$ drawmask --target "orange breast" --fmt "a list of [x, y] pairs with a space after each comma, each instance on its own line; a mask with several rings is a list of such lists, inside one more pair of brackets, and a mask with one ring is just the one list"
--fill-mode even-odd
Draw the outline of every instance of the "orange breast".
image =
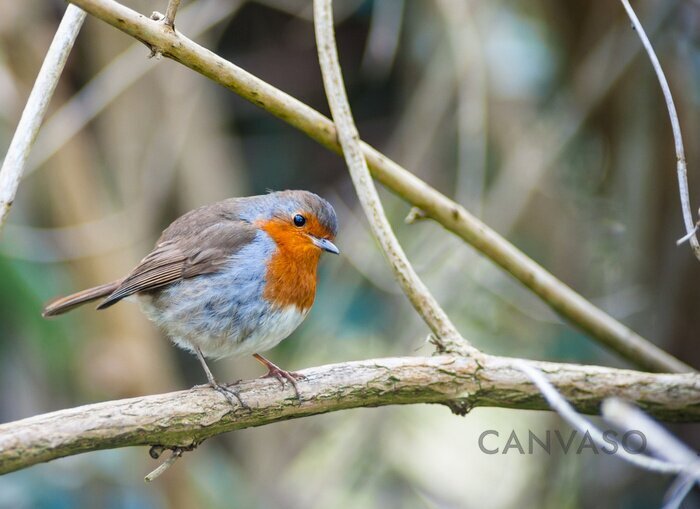
[[273, 219], [260, 226], [277, 242], [278, 249], [269, 261], [266, 277], [266, 285], [263, 296], [267, 301], [279, 307], [296, 306], [300, 311], [304, 312], [311, 308], [315, 298], [318, 261], [321, 253], [308, 239], [289, 228], [287, 224]]

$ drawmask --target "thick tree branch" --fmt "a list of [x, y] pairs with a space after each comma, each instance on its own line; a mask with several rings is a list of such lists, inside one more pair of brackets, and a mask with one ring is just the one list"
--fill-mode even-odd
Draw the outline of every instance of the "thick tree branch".
[[[373, 176], [394, 192], [422, 210], [429, 216], [459, 236], [519, 280], [565, 318], [594, 338], [641, 368], [657, 371], [676, 372], [693, 371], [689, 366], [660, 349], [593, 305], [555, 277], [466, 210], [367, 144], [362, 142], [362, 149]], [[176, 30], [172, 30], [112, 0], [70, 0], [92, 15], [112, 25], [160, 52], [164, 56], [172, 59], [196, 71], [222, 85], [288, 123], [329, 149], [341, 153], [334, 125], [329, 119], [313, 109], [185, 37]]]
[[[487, 356], [479, 357], [436, 356], [378, 359], [330, 365], [304, 370], [305, 380], [298, 382], [303, 402], [298, 403], [291, 388], [282, 392], [276, 380], [263, 379], [244, 381], [239, 384], [241, 397], [252, 409], [234, 408], [218, 393], [207, 387], [199, 387], [186, 391], [107, 402], [54, 412], [0, 425], [0, 473], [10, 472], [53, 459], [91, 451], [129, 446], [150, 445], [190, 448], [208, 438], [232, 430], [265, 425], [279, 421], [352, 408], [399, 404], [440, 403], [466, 411], [477, 406], [494, 406], [521, 409], [549, 409], [539, 390], [518, 367], [519, 360]], [[596, 414], [603, 399], [614, 396], [626, 399], [658, 418], [670, 421], [700, 421], [700, 374], [653, 374], [607, 368], [539, 362], [528, 363], [542, 371], [561, 394], [580, 412]]]

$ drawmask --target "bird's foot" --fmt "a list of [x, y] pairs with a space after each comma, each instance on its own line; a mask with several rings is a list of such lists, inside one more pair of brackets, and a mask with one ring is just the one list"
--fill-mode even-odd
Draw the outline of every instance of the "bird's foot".
[[279, 367], [267, 359], [255, 353], [254, 357], [260, 362], [268, 368], [268, 372], [260, 378], [274, 378], [279, 381], [283, 388], [285, 387], [285, 381], [289, 381], [293, 388], [298, 401], [301, 402], [301, 396], [296, 382], [305, 378], [305, 376], [299, 373], [285, 370]]
[[273, 367], [269, 368], [268, 373], [262, 376], [261, 378], [276, 378], [281, 384], [283, 388], [285, 385], [285, 380], [289, 381], [293, 387], [295, 391], [297, 398], [301, 400], [297, 384], [297, 380], [301, 380], [305, 378], [302, 374], [295, 372], [287, 371], [280, 368], [276, 366]]
[[[244, 402], [240, 396], [238, 389], [218, 383], [214, 377], [205, 360], [202, 352], [199, 347], [195, 347], [194, 351], [204, 370], [208, 381], [208, 386], [214, 389], [225, 397], [233, 407], [239, 405], [247, 410], [251, 410], [249, 406]], [[239, 380], [236, 384], [241, 381]]]
[[238, 389], [228, 386], [219, 383], [215, 381], [208, 383], [208, 386], [212, 388], [218, 392], [225, 397], [230, 404], [234, 407], [239, 405], [245, 409], [250, 411], [251, 409], [249, 405], [244, 402], [240, 395]]

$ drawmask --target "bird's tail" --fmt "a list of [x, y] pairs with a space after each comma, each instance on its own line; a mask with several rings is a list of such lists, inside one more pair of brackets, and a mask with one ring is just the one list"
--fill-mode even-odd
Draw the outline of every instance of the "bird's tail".
[[120, 280], [84, 290], [67, 296], [54, 299], [48, 302], [43, 309], [42, 314], [43, 317], [50, 317], [62, 314], [91, 301], [107, 296], [117, 289], [120, 283]]

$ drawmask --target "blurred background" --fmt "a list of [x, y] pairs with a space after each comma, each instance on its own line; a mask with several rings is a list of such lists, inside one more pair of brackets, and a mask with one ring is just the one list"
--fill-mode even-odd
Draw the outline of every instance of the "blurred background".
[[[364, 139], [463, 205], [595, 304], [693, 366], [699, 367], [700, 263], [674, 241], [683, 235], [671, 131], [658, 83], [619, 2], [564, 1], [344, 0], [335, 4], [340, 57], [357, 123]], [[191, 208], [225, 198], [288, 188], [310, 189], [331, 200], [339, 215], [341, 257], [323, 257], [316, 305], [303, 326], [268, 356], [288, 369], [383, 356], [430, 355], [426, 329], [401, 293], [368, 230], [342, 160], [278, 120], [204, 78], [168, 60], [147, 59], [147, 48], [89, 16], [61, 81], [0, 242], [0, 420], [4, 422], [80, 404], [181, 389], [204, 381], [197, 359], [172, 347], [130, 302], [97, 313], [90, 306], [49, 322], [39, 316], [45, 300], [120, 277], [141, 260], [167, 223]], [[236, 432], [208, 440], [149, 486], [142, 477], [158, 465], [143, 447], [75, 456], [0, 477], [0, 508], [225, 508], [658, 507], [672, 479], [639, 471], [606, 455], [561, 453], [486, 455], [477, 446], [482, 431], [499, 430], [502, 448], [514, 428], [520, 436], [570, 428], [552, 413], [479, 408], [460, 419], [441, 406], [413, 406], [345, 411]], [[528, 358], [627, 366], [561, 320], [535, 297], [461, 241], [428, 220], [409, 226], [402, 221], [411, 207], [381, 189], [388, 214], [413, 264], [466, 337], [486, 352]], [[314, 40], [310, 1], [185, 0], [176, 21], [179, 30], [247, 70], [327, 114]], [[634, 3], [670, 80], [686, 142], [692, 204], [699, 200], [700, 1], [641, 1]], [[66, 4], [60, 0], [0, 1], [0, 145], [4, 152]], [[262, 375], [261, 367], [251, 359], [217, 361], [211, 366], [221, 381]], [[125, 3], [145, 14], [165, 10], [167, 1], [131, 0]], [[672, 427], [696, 449], [700, 443], [697, 426]], [[687, 508], [700, 505], [697, 493], [686, 501]]]

